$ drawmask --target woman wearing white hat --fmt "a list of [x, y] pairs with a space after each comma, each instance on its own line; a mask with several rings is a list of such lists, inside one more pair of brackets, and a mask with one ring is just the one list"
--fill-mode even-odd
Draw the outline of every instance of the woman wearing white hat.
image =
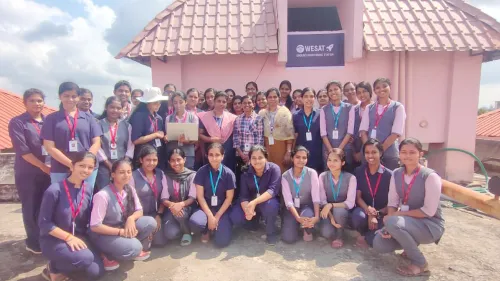
[[164, 129], [165, 128], [163, 119], [157, 113], [160, 107], [162, 101], [168, 100], [168, 97], [162, 95], [160, 88], [152, 87], [144, 90], [144, 95], [137, 99], [141, 102], [137, 107], [130, 117], [129, 122], [132, 128], [131, 133], [131, 139], [135, 146], [134, 163], [137, 166], [137, 154], [143, 145], [148, 144], [154, 146], [157, 150], [159, 158], [159, 166], [162, 170], [164, 162], [162, 158], [163, 154], [164, 142], [167, 142]]

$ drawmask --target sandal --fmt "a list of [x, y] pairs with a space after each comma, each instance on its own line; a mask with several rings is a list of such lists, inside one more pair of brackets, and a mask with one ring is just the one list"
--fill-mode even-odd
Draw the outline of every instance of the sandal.
[[41, 274], [44, 279], [48, 281], [51, 281], [50, 275], [50, 271], [49, 264], [47, 264], [47, 265], [43, 270]]
[[192, 236], [189, 234], [184, 234], [181, 239], [181, 246], [187, 246], [191, 244], [192, 240]]
[[343, 247], [344, 244], [342, 239], [335, 239], [337, 240], [333, 240], [331, 244], [331, 247], [335, 249], [339, 249]]
[[401, 266], [397, 268], [397, 273], [403, 276], [408, 277], [428, 276], [430, 276], [430, 272], [428, 268], [428, 264], [425, 264], [425, 265], [421, 267], [413, 264], [412, 264], [405, 266]]

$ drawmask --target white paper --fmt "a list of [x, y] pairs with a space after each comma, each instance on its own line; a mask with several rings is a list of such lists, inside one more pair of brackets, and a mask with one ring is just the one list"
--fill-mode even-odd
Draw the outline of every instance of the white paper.
[[180, 135], [184, 134], [185, 138], [190, 141], [198, 141], [199, 130], [198, 129], [198, 124], [194, 123], [167, 123], [167, 134], [169, 141], [177, 141]]

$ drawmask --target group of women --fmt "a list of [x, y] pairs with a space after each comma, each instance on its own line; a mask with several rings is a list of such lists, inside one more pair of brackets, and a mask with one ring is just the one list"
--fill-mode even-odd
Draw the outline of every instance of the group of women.
[[[403, 105], [390, 99], [390, 80], [381, 78], [373, 82], [377, 101], [372, 103], [372, 87], [368, 82], [342, 84], [334, 80], [317, 93], [312, 87], [293, 91], [290, 81], [283, 81], [279, 86], [260, 93], [255, 82], [246, 84], [246, 96], [240, 97], [231, 89], [221, 92], [207, 88], [200, 103], [200, 91], [193, 88], [184, 93], [167, 83], [162, 92], [158, 87], [133, 91], [128, 81], [119, 81], [114, 88], [114, 95], [106, 100], [104, 112], [99, 117], [91, 111], [93, 93], [70, 82], [62, 83], [59, 88], [60, 110], [47, 116], [41, 114], [45, 97], [42, 91], [31, 88], [24, 93], [25, 113], [12, 119], [9, 130], [16, 153], [16, 183], [22, 203], [26, 234], [26, 249], [34, 253], [43, 253], [50, 261], [42, 275], [48, 280], [69, 280], [73, 274], [84, 272], [91, 279], [97, 279], [104, 271], [118, 269], [120, 260], [148, 260], [152, 247], [160, 247], [179, 239], [181, 246], [190, 245], [195, 234], [205, 243], [212, 240], [218, 248], [230, 245], [234, 226], [256, 231], [264, 221], [266, 242], [273, 246], [280, 239], [285, 242], [312, 241], [315, 235], [330, 239], [333, 249], [344, 246], [344, 228], [354, 228], [360, 234], [355, 244], [360, 247], [371, 247], [382, 253], [404, 248], [402, 256], [410, 261], [409, 265], [398, 267], [398, 273], [409, 276], [429, 274], [427, 262], [417, 245], [438, 242], [445, 230], [439, 204], [441, 184], [438, 174], [418, 163], [423, 154], [421, 142], [411, 137], [398, 144], [398, 139], [403, 133], [405, 114]], [[172, 140], [166, 133], [170, 123], [195, 123], [199, 128], [199, 139], [189, 139], [184, 133]], [[281, 216], [281, 235], [276, 224]]]

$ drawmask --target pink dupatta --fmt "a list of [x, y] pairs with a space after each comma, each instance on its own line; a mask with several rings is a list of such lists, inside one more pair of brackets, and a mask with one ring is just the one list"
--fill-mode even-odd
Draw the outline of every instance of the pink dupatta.
[[216, 121], [212, 110], [207, 112], [202, 112], [198, 113], [198, 116], [203, 123], [208, 134], [213, 137], [218, 137], [222, 139], [223, 143], [227, 141], [231, 135], [233, 131], [234, 125], [235, 119], [236, 121], [237, 116], [226, 111], [223, 112], [222, 126], [220, 128]]

